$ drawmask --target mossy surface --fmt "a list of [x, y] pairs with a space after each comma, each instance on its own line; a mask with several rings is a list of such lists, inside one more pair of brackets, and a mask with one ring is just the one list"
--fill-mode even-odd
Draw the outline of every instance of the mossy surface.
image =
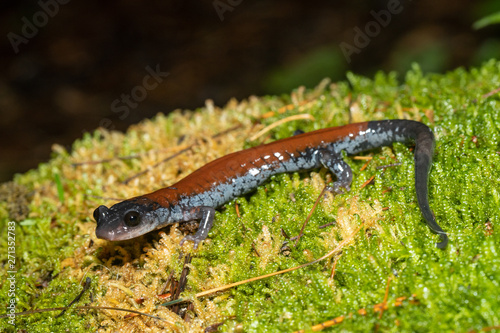
[[[500, 86], [500, 62], [490, 61], [480, 68], [425, 75], [416, 66], [399, 81], [396, 74], [379, 73], [372, 79], [349, 74], [347, 82], [330, 83], [324, 80], [315, 90], [297, 89], [289, 95], [264, 97], [230, 102], [221, 110], [209, 103], [201, 110], [160, 115], [130, 128], [125, 134], [98, 130], [75, 142], [71, 153], [55, 145], [53, 158], [35, 170], [15, 177], [14, 184], [4, 188], [0, 210], [0, 255], [2, 276], [14, 276], [16, 311], [65, 306], [77, 296], [87, 275], [93, 282], [78, 304], [120, 307], [164, 317], [165, 322], [140, 316], [129, 317], [119, 311], [69, 310], [58, 319], [55, 312], [17, 316], [13, 327], [6, 319], [0, 319], [0, 331], [13, 332], [24, 329], [30, 332], [192, 331], [201, 333], [208, 326], [220, 323], [219, 331], [272, 332], [311, 331], [313, 326], [334, 318], [344, 319], [333, 328], [348, 331], [476, 331], [500, 325], [500, 233], [500, 93], [493, 91]], [[415, 195], [413, 154], [410, 147], [400, 143], [362, 154], [372, 160], [344, 157], [355, 173], [350, 193], [326, 197], [317, 207], [297, 247], [284, 236], [296, 236], [322, 188], [333, 177], [325, 170], [275, 176], [253, 193], [237, 199], [218, 210], [213, 229], [198, 250], [194, 251], [184, 297], [189, 298], [201, 291], [299, 265], [323, 256], [364, 222], [365, 228], [336, 256], [299, 270], [243, 285], [194, 301], [189, 322], [160, 305], [165, 301], [159, 298], [169, 277], [180, 278], [184, 255], [192, 250], [192, 245], [178, 246], [183, 234], [176, 226], [131, 241], [114, 243], [96, 239], [92, 211], [99, 206], [168, 186], [213, 159], [241, 149], [293, 135], [296, 129], [307, 131], [354, 122], [392, 118], [413, 119], [429, 124], [436, 136], [436, 153], [429, 180], [430, 204], [439, 224], [451, 235], [447, 250], [436, 249], [437, 237], [429, 232], [420, 214]], [[307, 113], [316, 119], [286, 122], [253, 141], [247, 140], [265, 126], [289, 116]], [[8, 234], [16, 205], [28, 203], [29, 213], [15, 224], [15, 248], [9, 244]], [[0, 288], [0, 301], [4, 314], [10, 298], [11, 280], [3, 279]], [[376, 312], [374, 306], [383, 302], [387, 291], [387, 302], [383, 312]], [[149, 171], [123, 185], [124, 180], [150, 167]], [[73, 164], [108, 158], [113, 160], [92, 164]], [[155, 166], [159, 162], [187, 148], [177, 156]], [[111, 159], [117, 156], [134, 156], [130, 159]]]

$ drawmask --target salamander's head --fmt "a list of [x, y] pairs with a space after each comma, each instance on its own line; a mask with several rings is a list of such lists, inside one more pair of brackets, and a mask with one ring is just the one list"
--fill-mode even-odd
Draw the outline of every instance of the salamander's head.
[[96, 234], [98, 238], [115, 241], [131, 239], [145, 234], [157, 228], [158, 224], [156, 215], [154, 211], [158, 208], [158, 204], [144, 197], [137, 197], [116, 204], [109, 208], [105, 206], [101, 205], [94, 211], [93, 216], [97, 223]]

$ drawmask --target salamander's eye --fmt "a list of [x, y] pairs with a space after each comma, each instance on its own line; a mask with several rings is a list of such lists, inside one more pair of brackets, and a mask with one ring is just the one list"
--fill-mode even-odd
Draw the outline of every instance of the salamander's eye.
[[140, 215], [138, 212], [134, 211], [130, 211], [125, 214], [124, 219], [125, 224], [130, 227], [134, 227], [138, 225], [140, 222]]

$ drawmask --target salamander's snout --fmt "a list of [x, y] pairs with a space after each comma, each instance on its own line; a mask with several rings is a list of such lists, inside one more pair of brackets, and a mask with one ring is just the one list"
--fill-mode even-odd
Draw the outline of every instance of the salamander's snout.
[[94, 211], [93, 216], [98, 225], [105, 221], [107, 216], [109, 213], [109, 208], [103, 205], [101, 205]]

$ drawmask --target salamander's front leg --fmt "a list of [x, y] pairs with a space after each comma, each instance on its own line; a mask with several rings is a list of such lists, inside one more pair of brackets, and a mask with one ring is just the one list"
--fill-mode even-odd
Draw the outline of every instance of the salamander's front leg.
[[346, 191], [350, 191], [350, 185], [352, 181], [352, 171], [349, 165], [344, 161], [340, 155], [336, 154], [325, 149], [318, 150], [319, 160], [322, 165], [327, 168], [337, 177], [337, 181], [333, 182], [332, 186], [327, 186], [326, 190], [337, 194], [341, 194], [345, 193], [344, 188]]
[[200, 223], [199, 227], [197, 231], [194, 235], [189, 235], [184, 237], [180, 243], [181, 247], [185, 241], [194, 241], [194, 248], [197, 249], [199, 243], [207, 237], [209, 232], [212, 227], [215, 214], [215, 210], [213, 207], [203, 206], [194, 208], [184, 215], [184, 219], [187, 221], [200, 219]]

